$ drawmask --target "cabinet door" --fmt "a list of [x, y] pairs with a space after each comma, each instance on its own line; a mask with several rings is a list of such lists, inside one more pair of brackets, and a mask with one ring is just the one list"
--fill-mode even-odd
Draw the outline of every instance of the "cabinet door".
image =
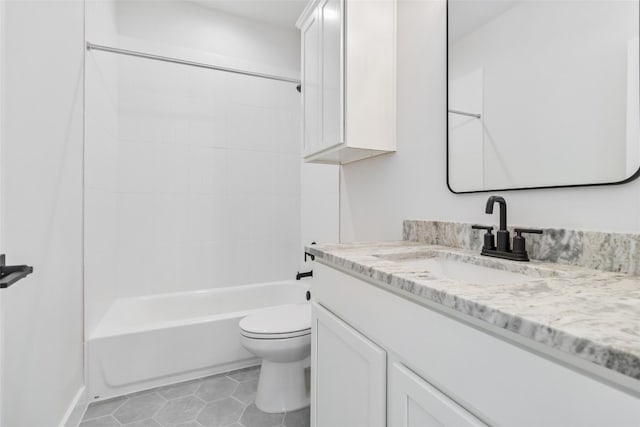
[[322, 136], [321, 149], [328, 149], [343, 142], [343, 98], [342, 94], [343, 76], [343, 65], [342, 61], [343, 55], [343, 0], [325, 0], [320, 2], [318, 9], [322, 23], [321, 43], [322, 47], [321, 71], [322, 91]]
[[311, 425], [315, 427], [336, 427], [340, 426], [359, 427], [384, 427], [386, 423], [386, 352], [318, 304], [312, 303], [312, 370]]
[[452, 400], [401, 364], [393, 363], [389, 370], [389, 388], [388, 393], [389, 415], [389, 427], [444, 427], [453, 426], [457, 427], [486, 426], [482, 422]]
[[303, 115], [303, 149], [304, 155], [318, 151], [321, 140], [321, 96], [320, 63], [321, 54], [320, 49], [320, 39], [321, 25], [317, 9], [309, 17], [301, 28], [302, 40], [302, 93]]

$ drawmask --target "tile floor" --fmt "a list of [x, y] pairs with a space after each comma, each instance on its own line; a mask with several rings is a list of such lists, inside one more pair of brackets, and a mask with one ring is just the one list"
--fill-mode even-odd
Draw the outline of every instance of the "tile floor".
[[90, 404], [79, 427], [228, 427], [308, 427], [310, 422], [309, 408], [286, 413], [270, 414], [260, 411], [254, 403], [259, 375], [259, 367], [254, 367], [140, 392]]

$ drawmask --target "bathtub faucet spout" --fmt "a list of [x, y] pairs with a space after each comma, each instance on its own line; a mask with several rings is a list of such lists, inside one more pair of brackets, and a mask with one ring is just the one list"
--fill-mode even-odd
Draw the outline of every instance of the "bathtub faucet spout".
[[313, 277], [313, 270], [310, 271], [301, 273], [299, 271], [296, 275], [296, 280], [301, 280], [301, 278], [308, 277]]

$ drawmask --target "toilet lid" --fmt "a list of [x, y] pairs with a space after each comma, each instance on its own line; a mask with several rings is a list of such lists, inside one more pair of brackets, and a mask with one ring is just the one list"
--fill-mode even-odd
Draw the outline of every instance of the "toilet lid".
[[293, 304], [276, 307], [263, 310], [258, 313], [247, 316], [240, 321], [239, 325], [242, 330], [252, 335], [256, 334], [263, 335], [284, 334], [289, 335], [293, 333], [308, 332], [311, 327], [311, 310], [309, 302], [301, 304]]

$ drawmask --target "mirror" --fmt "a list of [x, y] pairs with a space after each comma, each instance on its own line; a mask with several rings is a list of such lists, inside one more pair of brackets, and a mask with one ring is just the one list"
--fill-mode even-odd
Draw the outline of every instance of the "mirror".
[[447, 0], [448, 94], [447, 180], [450, 190], [456, 193], [586, 185], [620, 184], [635, 179], [640, 173], [640, 137], [639, 0], [525, 0]]

